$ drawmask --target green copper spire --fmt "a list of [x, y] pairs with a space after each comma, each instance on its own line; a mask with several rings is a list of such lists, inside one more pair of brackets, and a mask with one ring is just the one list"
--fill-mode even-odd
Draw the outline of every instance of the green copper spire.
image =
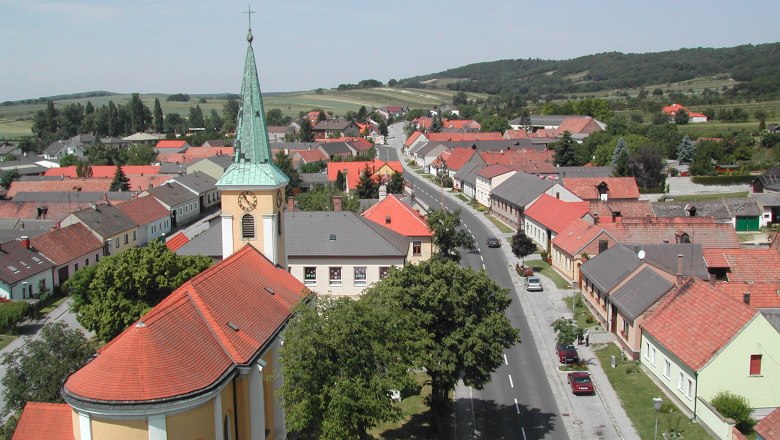
[[241, 99], [237, 121], [236, 136], [234, 146], [234, 162], [217, 182], [217, 186], [253, 186], [276, 187], [286, 185], [290, 179], [273, 163], [260, 87], [252, 44], [251, 24], [247, 36], [248, 46], [241, 89]]

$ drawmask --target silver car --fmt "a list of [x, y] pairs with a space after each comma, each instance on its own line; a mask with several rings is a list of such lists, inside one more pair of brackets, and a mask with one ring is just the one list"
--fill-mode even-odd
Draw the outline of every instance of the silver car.
[[534, 276], [529, 276], [524, 279], [524, 286], [527, 291], [542, 291], [543, 289], [541, 281], [538, 277]]

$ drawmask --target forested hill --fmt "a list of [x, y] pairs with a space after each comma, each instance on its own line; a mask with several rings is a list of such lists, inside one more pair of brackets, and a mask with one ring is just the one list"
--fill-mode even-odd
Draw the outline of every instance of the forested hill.
[[552, 94], [564, 94], [647, 87], [683, 81], [701, 77], [721, 76], [735, 80], [738, 84], [729, 93], [752, 96], [780, 94], [780, 75], [776, 75], [780, 62], [780, 43], [746, 45], [729, 48], [701, 48], [641, 54], [625, 54], [618, 52], [601, 53], [562, 61], [533, 59], [503, 60], [473, 64], [437, 73], [409, 78], [399, 81], [403, 87], [429, 87], [497, 94], [515, 93], [542, 96]]

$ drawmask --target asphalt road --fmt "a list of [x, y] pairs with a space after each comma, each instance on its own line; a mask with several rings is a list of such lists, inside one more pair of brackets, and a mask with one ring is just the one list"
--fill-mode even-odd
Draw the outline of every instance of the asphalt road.
[[[456, 389], [456, 412], [458, 432], [458, 439], [569, 439], [562, 420], [529, 327], [526, 321], [509, 272], [506, 258], [500, 249], [487, 248], [485, 243], [490, 233], [481, 222], [470, 212], [461, 210], [461, 221], [474, 238], [479, 249], [475, 252], [463, 252], [462, 264], [475, 270], [485, 269], [493, 280], [501, 286], [509, 289], [513, 301], [506, 313], [514, 327], [520, 330], [522, 342], [506, 350], [504, 365], [494, 372], [492, 380], [482, 391], [463, 386]], [[408, 178], [414, 185], [416, 198], [434, 209], [440, 207], [442, 202], [448, 210], [459, 210], [458, 204], [438, 193], [433, 185], [423, 181], [416, 173], [406, 173]], [[390, 147], [379, 147], [378, 158], [385, 160], [398, 160], [398, 152], [403, 141], [401, 123], [390, 127]]]

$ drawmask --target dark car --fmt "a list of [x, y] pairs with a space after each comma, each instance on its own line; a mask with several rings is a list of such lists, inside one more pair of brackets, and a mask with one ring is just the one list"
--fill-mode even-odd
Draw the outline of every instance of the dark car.
[[501, 243], [499, 239], [495, 237], [489, 237], [487, 240], [487, 246], [490, 248], [496, 248], [501, 247]]
[[556, 347], [557, 354], [560, 362], [565, 364], [578, 363], [579, 359], [578, 353], [576, 349], [573, 345], [557, 344]]
[[586, 372], [573, 372], [568, 374], [568, 383], [570, 384], [573, 394], [590, 394], [595, 393], [595, 388], [589, 374]]

